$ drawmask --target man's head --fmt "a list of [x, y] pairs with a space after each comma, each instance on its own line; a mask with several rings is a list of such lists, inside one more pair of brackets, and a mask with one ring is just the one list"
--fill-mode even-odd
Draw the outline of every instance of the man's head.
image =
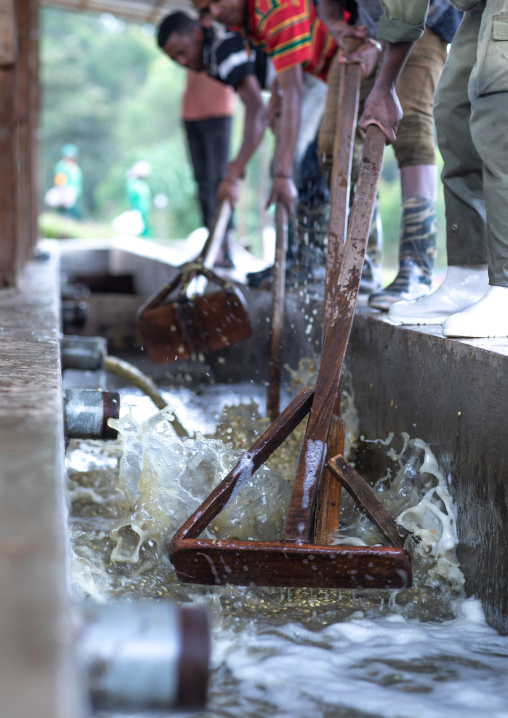
[[246, 0], [209, 0], [209, 8], [212, 20], [226, 25], [230, 27], [241, 27], [246, 25], [248, 5]]
[[182, 66], [198, 72], [203, 70], [203, 57], [204, 33], [198, 21], [181, 11], [177, 11], [165, 17], [158, 27], [157, 40], [159, 47], [173, 60]]

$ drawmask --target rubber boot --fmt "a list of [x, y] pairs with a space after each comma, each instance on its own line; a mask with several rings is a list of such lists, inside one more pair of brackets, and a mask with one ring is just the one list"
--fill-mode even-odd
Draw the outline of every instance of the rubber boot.
[[448, 267], [444, 282], [436, 291], [418, 300], [397, 302], [390, 307], [388, 318], [395, 323], [407, 325], [433, 325], [440, 324], [451, 315], [462, 311], [482, 298], [488, 289], [488, 274], [487, 265], [470, 265], [460, 266], [456, 265]]
[[446, 319], [443, 325], [443, 334], [448, 337], [482, 338], [493, 337], [508, 337], [508, 287], [491, 286], [483, 297], [473, 305], [461, 312], [452, 315]]
[[376, 201], [367, 247], [359, 288], [359, 293], [364, 294], [370, 294], [380, 289], [382, 285], [382, 255], [383, 233], [380, 213], [377, 199]]
[[393, 282], [381, 291], [371, 294], [368, 301], [369, 307], [387, 311], [393, 303], [403, 300], [409, 301], [418, 299], [429, 294], [431, 289], [433, 268], [435, 263], [437, 238], [436, 231], [436, 206], [433, 200], [418, 197], [404, 198], [402, 210], [401, 233], [399, 251], [399, 271]]

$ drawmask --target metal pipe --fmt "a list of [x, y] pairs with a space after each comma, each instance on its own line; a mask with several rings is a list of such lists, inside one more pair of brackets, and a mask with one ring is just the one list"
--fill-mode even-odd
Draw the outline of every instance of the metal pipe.
[[71, 369], [75, 369], [89, 371], [101, 370], [104, 365], [104, 361], [107, 351], [107, 340], [102, 337], [87, 337], [66, 335], [62, 337], [61, 344], [61, 354], [62, 370]]
[[117, 435], [117, 431], [108, 426], [108, 418], [119, 419], [120, 399], [118, 392], [109, 392], [98, 390], [85, 389], [83, 390], [66, 390], [64, 397], [64, 420], [66, 436], [70, 438], [92, 438], [115, 439]]
[[205, 709], [210, 647], [210, 634], [207, 615], [203, 608], [188, 605], [176, 606], [160, 602], [147, 602], [135, 603], [86, 604], [82, 608], [83, 622], [77, 648], [88, 682], [93, 711], [117, 711], [121, 712], [158, 711], [173, 712]]

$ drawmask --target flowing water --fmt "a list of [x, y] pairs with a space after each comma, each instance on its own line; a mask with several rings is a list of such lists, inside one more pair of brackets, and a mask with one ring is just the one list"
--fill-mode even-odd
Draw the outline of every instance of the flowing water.
[[[179, 440], [170, 424], [171, 407], [158, 413], [147, 401], [132, 394], [121, 399], [132, 406], [117, 423], [119, 442], [72, 441], [68, 451], [72, 582], [77, 598], [98, 601], [151, 599], [201, 603], [209, 608], [213, 625], [212, 668], [208, 710], [200, 718], [261, 718], [265, 716], [337, 718], [508, 718], [508, 640], [486, 624], [479, 600], [464, 598], [462, 574], [456, 558], [455, 512], [449, 491], [454, 477], [444, 476], [428, 447], [420, 439], [403, 435], [403, 450], [396, 452], [388, 439], [385, 447], [393, 466], [374, 486], [379, 497], [398, 522], [412, 532], [407, 544], [413, 558], [414, 584], [410, 590], [400, 592], [181, 586], [177, 580], [164, 550], [168, 539], [235, 463], [268, 422], [259, 419], [257, 401], [249, 401], [250, 388], [246, 385], [229, 389], [209, 387], [200, 395], [184, 389], [168, 397], [183, 424], [201, 432], [192, 439]], [[290, 494], [290, 485], [303, 432], [302, 425], [211, 524], [204, 536], [272, 540], [279, 536]], [[381, 537], [362, 514], [344, 494], [340, 532], [335, 541], [348, 544], [378, 543]], [[345, 400], [349, 447], [357, 440], [353, 403]]]

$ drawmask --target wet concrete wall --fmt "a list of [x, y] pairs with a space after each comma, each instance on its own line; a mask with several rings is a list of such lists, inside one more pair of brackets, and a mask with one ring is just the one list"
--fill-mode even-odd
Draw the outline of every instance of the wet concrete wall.
[[81, 718], [85, 711], [73, 656], [69, 600], [67, 595], [63, 417], [60, 361], [58, 276], [56, 264], [52, 261], [45, 263], [29, 262], [20, 276], [17, 288], [0, 291], [0, 714], [8, 718]]
[[[355, 318], [349, 350], [349, 365], [352, 371], [355, 399], [360, 415], [360, 431], [369, 439], [381, 438], [392, 431], [397, 435], [404, 431], [427, 442], [450, 477], [450, 487], [457, 506], [460, 544], [459, 556], [466, 579], [467, 593], [481, 598], [489, 623], [504, 633], [508, 633], [508, 522], [508, 342], [503, 340], [484, 340], [464, 341], [445, 339], [439, 329], [394, 327], [372, 312], [363, 311]], [[384, 452], [373, 444], [362, 444], [357, 465], [365, 476], [379, 477], [383, 473]]]

